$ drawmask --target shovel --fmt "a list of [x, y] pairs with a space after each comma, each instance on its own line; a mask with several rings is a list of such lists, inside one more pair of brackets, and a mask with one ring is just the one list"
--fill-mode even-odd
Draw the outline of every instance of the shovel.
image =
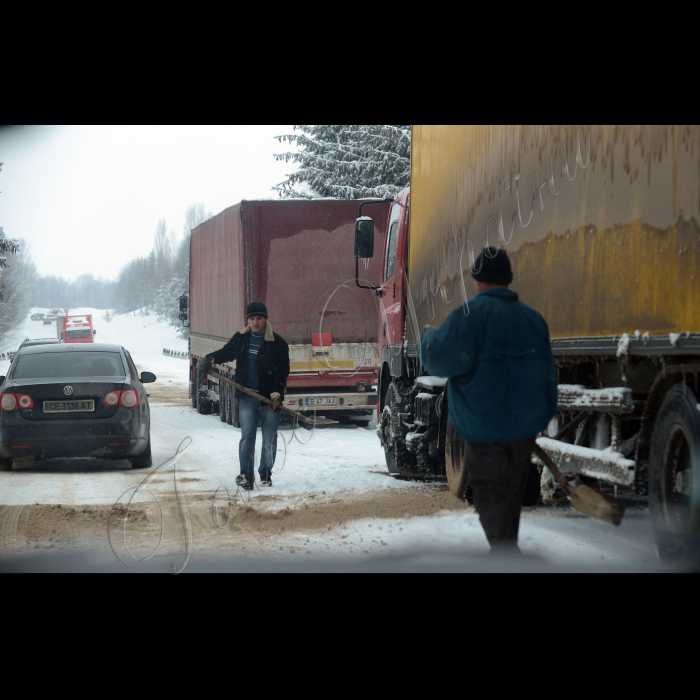
[[559, 484], [565, 492], [573, 508], [585, 514], [616, 526], [620, 526], [625, 510], [625, 506], [620, 500], [600, 493], [585, 485], [581, 484], [574, 489], [569, 483], [553, 461], [537, 443], [534, 448], [535, 454], [550, 470]]
[[[272, 406], [273, 401], [227, 378], [215, 371], [209, 369], [208, 375], [216, 378], [220, 381], [227, 383], [246, 394]], [[280, 410], [307, 423], [318, 425], [323, 425], [338, 424], [338, 421], [320, 417], [312, 418], [302, 415], [300, 412], [294, 411], [280, 404]]]

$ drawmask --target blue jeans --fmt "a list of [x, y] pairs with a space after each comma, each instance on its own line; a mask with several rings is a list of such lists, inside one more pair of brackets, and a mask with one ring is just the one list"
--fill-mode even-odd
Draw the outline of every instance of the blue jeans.
[[268, 404], [263, 404], [258, 400], [247, 396], [238, 399], [239, 413], [239, 419], [241, 427], [241, 439], [239, 445], [240, 472], [246, 476], [250, 481], [254, 481], [254, 458], [257, 429], [259, 421], [262, 428], [262, 451], [259, 469], [260, 480], [270, 479], [277, 451], [277, 433], [281, 416], [281, 411], [275, 411]]

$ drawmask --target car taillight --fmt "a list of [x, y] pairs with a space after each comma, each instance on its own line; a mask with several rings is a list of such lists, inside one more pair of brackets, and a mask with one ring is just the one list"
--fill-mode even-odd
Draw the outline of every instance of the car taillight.
[[17, 401], [14, 395], [7, 393], [3, 393], [0, 399], [0, 407], [5, 411], [14, 411], [17, 407]]
[[28, 395], [21, 394], [17, 395], [17, 400], [21, 409], [28, 409], [34, 407], [34, 403], [32, 397]]
[[103, 404], [109, 406], [116, 406], [119, 402], [120, 395], [121, 391], [113, 391], [106, 394], [103, 399]]
[[119, 390], [115, 391], [109, 392], [104, 396], [103, 401], [104, 405], [113, 407], [118, 405], [123, 407], [130, 408], [140, 405], [138, 395], [135, 390]]
[[34, 408], [34, 402], [31, 396], [23, 394], [19, 394], [3, 393], [0, 399], [0, 409], [10, 412], [19, 408], [24, 409]]
[[133, 390], [125, 390], [121, 392], [120, 405], [130, 408], [139, 405], [139, 401], [137, 393]]

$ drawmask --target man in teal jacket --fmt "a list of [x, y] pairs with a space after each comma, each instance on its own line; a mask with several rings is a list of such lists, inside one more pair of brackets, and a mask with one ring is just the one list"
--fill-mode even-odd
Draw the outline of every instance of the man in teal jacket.
[[535, 436], [546, 427], [556, 411], [557, 401], [556, 371], [551, 351], [547, 324], [539, 313], [518, 300], [518, 295], [507, 288], [513, 277], [509, 259], [504, 250], [485, 248], [476, 260], [472, 276], [476, 281], [478, 295], [453, 311], [438, 330], [427, 325], [421, 336], [421, 363], [430, 374], [448, 378], [447, 393], [450, 421], [466, 444], [464, 465], [476, 509], [491, 547], [516, 551], [521, 507], [527, 482]]

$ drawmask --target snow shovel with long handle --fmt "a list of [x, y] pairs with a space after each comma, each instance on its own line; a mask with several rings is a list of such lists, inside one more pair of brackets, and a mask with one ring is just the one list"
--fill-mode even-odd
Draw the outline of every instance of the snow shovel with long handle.
[[550, 470], [561, 487], [565, 492], [573, 508], [585, 514], [616, 526], [620, 526], [625, 510], [625, 506], [620, 500], [600, 493], [585, 485], [581, 484], [573, 488], [553, 461], [541, 447], [536, 444], [534, 451], [537, 456]]
[[[208, 370], [209, 375], [234, 387], [248, 395], [272, 406], [273, 401], [225, 377], [217, 372], [212, 370]], [[280, 404], [280, 410], [307, 423], [318, 425], [323, 425], [338, 424], [338, 421], [320, 417], [311, 418], [303, 415], [300, 412], [294, 411]]]

